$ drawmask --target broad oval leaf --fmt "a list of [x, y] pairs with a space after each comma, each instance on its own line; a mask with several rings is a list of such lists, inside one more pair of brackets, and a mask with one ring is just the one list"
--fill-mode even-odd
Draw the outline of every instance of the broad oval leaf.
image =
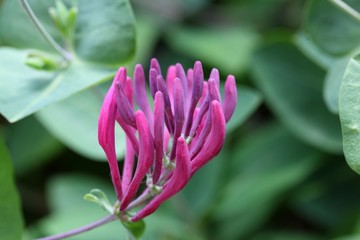
[[309, 58], [322, 68], [327, 69], [331, 67], [336, 60], [336, 57], [335, 57], [321, 49], [318, 45], [314, 43], [308, 34], [302, 31], [301, 31], [294, 35], [294, 42], [299, 49], [300, 50]]
[[5, 128], [5, 138], [10, 154], [12, 158], [15, 172], [18, 175], [26, 174], [35, 169], [54, 159], [55, 156], [64, 148], [62, 144], [51, 135], [32, 115], [14, 124], [12, 124], [7, 128]]
[[249, 233], [259, 229], [269, 216], [277, 204], [276, 200], [309, 176], [319, 165], [320, 155], [319, 151], [308, 145], [303, 144], [291, 134], [288, 130], [278, 123], [272, 123], [266, 125], [247, 136], [244, 136], [242, 141], [237, 141], [233, 151], [227, 155], [228, 169], [226, 173], [226, 177], [230, 177], [230, 181], [223, 185], [218, 195], [223, 199], [214, 209], [213, 216], [216, 216], [216, 223], [220, 230], [217, 233], [216, 239], [246, 239]]
[[339, 95], [340, 87], [342, 79], [349, 61], [349, 57], [347, 56], [348, 57], [341, 58], [334, 62], [333, 64], [326, 74], [324, 88], [324, 99], [326, 104], [328, 108], [331, 112], [336, 114], [338, 113]]
[[[304, 23], [304, 32], [308, 34], [314, 43], [326, 52], [335, 55], [342, 55], [347, 53], [358, 46], [360, 41], [360, 23], [338, 8], [328, 0], [312, 0], [308, 2]], [[360, 10], [360, 2], [357, 0], [349, 0], [345, 2], [355, 9]]]
[[325, 79], [324, 92], [324, 99], [327, 106], [330, 111], [338, 115], [339, 109], [339, 95], [341, 82], [345, 73], [346, 69], [351, 58], [355, 56], [360, 52], [360, 48], [357, 48], [348, 54], [340, 58], [337, 58], [329, 68]]
[[35, 112], [49, 104], [63, 99], [79, 91], [111, 78], [114, 74], [115, 70], [94, 65], [75, 60], [69, 68], [57, 73], [52, 73], [34, 70], [23, 64], [28, 51], [19, 50], [12, 48], [4, 47], [0, 49], [0, 63], [2, 70], [0, 73], [0, 88], [3, 92], [0, 96], [0, 113], [6, 117], [10, 122], [14, 122]]
[[23, 228], [23, 222], [21, 214], [21, 209], [18, 195], [14, 181], [13, 176], [12, 164], [4, 142], [1, 135], [0, 136], [0, 176], [0, 180], [1, 184], [0, 191], [0, 235], [2, 240], [8, 240], [21, 239]]
[[[85, 91], [79, 93], [68, 98], [63, 101], [55, 103], [36, 113], [36, 115], [40, 122], [60, 141], [69, 148], [78, 153], [93, 160], [106, 160], [105, 154], [98, 142], [97, 133], [98, 135], [97, 127], [99, 114], [104, 94], [99, 86], [98, 87]], [[125, 152], [125, 135], [119, 126], [116, 130], [116, 150], [118, 158], [121, 159]]]
[[77, 26], [75, 36], [75, 50], [78, 56], [89, 61], [93, 61], [101, 63], [118, 64], [130, 59], [135, 54], [135, 20], [128, 0], [106, 0], [98, 1], [78, 0], [78, 6], [79, 10]]
[[[49, 44], [35, 27], [32, 23], [22, 7], [19, 1], [5, 0], [0, 9], [0, 33], [4, 45], [19, 48], [33, 48], [46, 51], [54, 51]], [[37, 1], [32, 0], [28, 1], [37, 17], [38, 17], [47, 31], [58, 41], [60, 40], [60, 35], [52, 21], [48, 12], [48, 9], [54, 1]]]
[[292, 44], [283, 42], [284, 43], [274, 43], [260, 50], [254, 57], [253, 66], [254, 79], [258, 86], [263, 91], [266, 102], [281, 121], [300, 138], [309, 143], [325, 151], [333, 153], [338, 153], [342, 150], [340, 125], [337, 116], [330, 113], [327, 109], [323, 101], [322, 95], [322, 86], [325, 73], [308, 59]]
[[351, 59], [346, 69], [345, 74], [341, 83], [339, 101], [339, 114], [341, 122], [343, 138], [343, 150], [347, 161], [350, 167], [355, 171], [360, 174], [360, 54]]
[[[88, 61], [114, 65], [127, 61], [134, 55], [135, 49], [135, 20], [128, 0], [111, 0], [95, 1], [79, 0], [75, 1], [67, 0], [64, 2], [69, 6], [76, 6], [78, 10], [77, 20], [74, 43], [75, 47], [75, 54], [80, 58]], [[5, 45], [21, 48], [34, 48], [47, 51], [54, 51], [34, 26], [22, 8], [19, 1], [6, 0], [0, 10], [0, 34]], [[64, 45], [60, 37], [60, 33], [56, 28], [47, 10], [54, 5], [55, 1], [40, 0], [30, 0], [29, 4], [45, 28], [55, 39], [60, 45]]]
[[249, 60], [251, 55], [259, 43], [259, 36], [254, 30], [247, 28], [207, 29], [201, 28], [188, 28], [178, 28], [168, 32], [166, 39], [168, 44], [173, 48], [179, 52], [184, 53], [193, 58], [200, 60], [209, 65], [219, 68], [220, 72], [225, 75], [230, 74], [238, 75], [245, 72], [249, 65]]

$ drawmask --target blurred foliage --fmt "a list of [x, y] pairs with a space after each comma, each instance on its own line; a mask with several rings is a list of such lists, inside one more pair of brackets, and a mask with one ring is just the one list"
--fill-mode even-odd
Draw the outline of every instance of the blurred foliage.
[[2, 185], [0, 189], [0, 227], [1, 239], [7, 240], [20, 239], [22, 235], [23, 227], [23, 222], [20, 209], [20, 203], [18, 194], [14, 182], [12, 166], [10, 156], [6, 148], [5, 143], [0, 134], [0, 162], [1, 166], [0, 175], [0, 181]]
[[[113, 203], [115, 199], [104, 154], [97, 142], [97, 120], [101, 104], [111, 79], [120, 65], [126, 66], [131, 77], [135, 64], [142, 63], [147, 70], [150, 57], [157, 57], [164, 71], [170, 64], [180, 63], [191, 68], [195, 60], [202, 60], [206, 77], [213, 67], [219, 68], [222, 82], [229, 73], [237, 78], [238, 103], [235, 113], [228, 125], [226, 143], [220, 154], [196, 174], [185, 188], [145, 220], [146, 228], [143, 239], [203, 240], [207, 239], [296, 240], [319, 240], [326, 239], [347, 240], [360, 238], [360, 178], [355, 172], [360, 173], [360, 20], [353, 17], [330, 0], [186, 0], [162, 0], [146, 1], [108, 0], [102, 1], [64, 0], [65, 6], [79, 8], [74, 36], [70, 43], [64, 39], [47, 11], [56, 1], [28, 0], [35, 13], [56, 42], [72, 54], [73, 59], [68, 63], [52, 48], [30, 21], [17, 0], [0, 0], [0, 112], [2, 116], [0, 123], [1, 136], [0, 147], [0, 236], [6, 240], [30, 239], [61, 232], [93, 222], [106, 214], [100, 207], [81, 198], [93, 188], [101, 188]], [[70, 239], [125, 239], [126, 231], [119, 222], [113, 222], [102, 227]], [[54, 58], [59, 68], [42, 71], [23, 64], [34, 51]], [[117, 128], [117, 153], [121, 159], [124, 153], [125, 141], [123, 132]], [[343, 1], [354, 9], [360, 11], [359, 0]], [[17, 190], [21, 196], [22, 208], [19, 203]]]

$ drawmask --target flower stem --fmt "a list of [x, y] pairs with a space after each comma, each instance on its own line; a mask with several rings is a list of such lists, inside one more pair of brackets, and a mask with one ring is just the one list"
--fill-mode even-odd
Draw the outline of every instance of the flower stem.
[[70, 62], [72, 58], [71, 53], [70, 53], [59, 45], [47, 31], [43, 26], [32, 10], [30, 6], [27, 1], [28, 0], [20, 0], [20, 2], [22, 6], [33, 23], [39, 31], [52, 47], [68, 62]]
[[111, 214], [97, 221], [87, 225], [81, 227], [76, 229], [71, 230], [67, 232], [51, 236], [37, 239], [38, 240], [57, 240], [67, 238], [84, 232], [88, 231], [105, 224], [112, 221], [116, 220], [117, 218], [116, 216]]
[[149, 192], [151, 191], [146, 190], [146, 192], [145, 192], [136, 199], [131, 202], [125, 210], [125, 212], [130, 211], [132, 209], [137, 207], [141, 205], [146, 201], [152, 197], [151, 193]]
[[359, 21], [360, 21], [360, 13], [343, 1], [341, 0], [330, 0], [330, 1], [343, 11], [348, 14], [355, 19]]

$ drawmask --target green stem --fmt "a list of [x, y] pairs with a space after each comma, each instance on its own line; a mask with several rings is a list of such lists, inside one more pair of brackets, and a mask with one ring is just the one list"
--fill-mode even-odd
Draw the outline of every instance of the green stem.
[[27, 1], [28, 0], [20, 0], [20, 2], [22, 6], [33, 23], [39, 31], [52, 47], [68, 62], [70, 62], [72, 58], [72, 57], [71, 53], [66, 50], [59, 45], [52, 37], [43, 26], [32, 10], [30, 6]]
[[346, 3], [344, 1], [340, 0], [330, 0], [330, 2], [331, 2], [337, 6], [337, 7], [343, 11], [348, 14], [355, 19], [355, 20], [360, 21], [360, 13], [354, 9]]
[[67, 232], [51, 236], [43, 238], [37, 239], [38, 240], [58, 240], [66, 238], [85, 232], [93, 229], [97, 227], [101, 226], [105, 224], [113, 221], [117, 219], [117, 217], [116, 216], [111, 214], [95, 222], [81, 227], [76, 229], [71, 230]]

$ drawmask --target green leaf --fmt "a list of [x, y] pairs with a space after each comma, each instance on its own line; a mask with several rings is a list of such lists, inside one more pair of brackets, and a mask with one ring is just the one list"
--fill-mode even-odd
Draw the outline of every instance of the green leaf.
[[183, 27], [185, 28], [178, 28], [167, 33], [166, 41], [172, 48], [181, 53], [186, 54], [192, 58], [200, 60], [204, 63], [219, 69], [221, 73], [225, 75], [229, 74], [238, 75], [247, 70], [250, 57], [258, 44], [259, 40], [258, 34], [252, 30], [244, 27], [240, 28], [214, 29]]
[[339, 110], [339, 95], [341, 82], [347, 66], [351, 57], [347, 56], [342, 58], [341, 58], [334, 62], [332, 66], [329, 69], [326, 75], [324, 89], [324, 99], [327, 106], [329, 110], [333, 113], [337, 114]]
[[295, 240], [323, 240], [323, 238], [319, 236], [313, 235], [308, 234], [303, 232], [299, 232], [299, 230], [297, 231], [274, 231], [257, 234], [255, 237], [251, 238], [251, 240], [265, 240], [263, 239], [270, 240], [290, 240], [288, 239]]
[[122, 223], [126, 228], [132, 235], [136, 239], [141, 239], [141, 238], [145, 231], [145, 224], [144, 220], [138, 220], [140, 221], [132, 222], [122, 222]]
[[325, 69], [327, 69], [331, 67], [336, 59], [337, 58], [333, 56], [326, 52], [313, 42], [307, 34], [301, 31], [295, 35], [294, 40], [294, 41], [297, 46], [304, 54], [321, 67]]
[[67, 69], [57, 73], [51, 73], [32, 69], [23, 64], [26, 58], [28, 52], [4, 47], [0, 49], [0, 64], [2, 67], [0, 74], [0, 79], [6, 79], [6, 81], [0, 81], [0, 89], [2, 89], [2, 93], [0, 96], [0, 113], [6, 117], [10, 122], [14, 122], [35, 112], [49, 104], [63, 99], [79, 91], [112, 77], [114, 70], [101, 67], [85, 63], [75, 59], [73, 64]]
[[324, 72], [305, 57], [292, 44], [285, 43], [274, 43], [260, 50], [254, 57], [253, 66], [254, 79], [259, 88], [264, 92], [266, 102], [277, 117], [295, 134], [304, 141], [317, 147], [325, 151], [333, 153], [338, 153], [342, 151], [341, 140], [341, 133], [339, 119], [328, 111], [323, 101], [322, 95], [322, 82], [324, 78]]
[[257, 109], [261, 102], [262, 98], [259, 93], [250, 88], [245, 87], [241, 86], [242, 87], [237, 87], [238, 96], [237, 100], [237, 104], [234, 113], [232, 117], [228, 123], [226, 128], [228, 133], [232, 131], [237, 127], [241, 125], [245, 120], [249, 118], [252, 113]]
[[13, 161], [15, 172], [20, 175], [25, 174], [34, 169], [42, 165], [46, 162], [52, 160], [54, 156], [60, 152], [64, 147], [51, 135], [46, 130], [34, 117], [29, 117], [11, 125], [5, 129], [5, 138]]
[[334, 161], [328, 161], [304, 184], [298, 187], [293, 196], [287, 197], [290, 201], [290, 205], [302, 219], [305, 219], [313, 225], [326, 229], [332, 233], [338, 234], [340, 232], [348, 231], [350, 226], [354, 226], [354, 223], [359, 215], [360, 207], [359, 205], [360, 197], [357, 193], [360, 186], [360, 180], [357, 174], [349, 169], [347, 165], [343, 164], [345, 160], [343, 158], [339, 158]]
[[231, 152], [231, 157], [228, 161], [229, 169], [226, 173], [227, 177], [231, 176], [230, 180], [218, 194], [222, 200], [216, 208], [213, 213], [216, 217], [216, 221], [219, 227], [219, 235], [217, 239], [241, 239], [248, 234], [261, 226], [278, 202], [277, 200], [288, 191], [306, 178], [318, 165], [320, 155], [318, 151], [307, 145], [303, 144], [293, 137], [290, 132], [280, 125], [276, 124], [271, 124], [262, 128], [256, 132], [252, 132], [250, 136], [246, 136], [243, 141], [237, 141], [234, 147], [235, 151]]
[[[106, 160], [106, 155], [98, 143], [97, 132], [99, 114], [103, 99], [105, 93], [101, 87], [97, 86], [96, 88], [81, 92], [65, 100], [53, 104], [38, 112], [36, 115], [40, 122], [60, 141], [69, 148], [78, 153], [93, 160]], [[121, 159], [125, 152], [125, 135], [120, 127], [118, 127], [116, 133], [116, 147], [118, 159]]]
[[[76, 2], [79, 11], [77, 17], [77, 23], [75, 33], [75, 52], [78, 57], [87, 61], [98, 62], [104, 64], [118, 64], [128, 60], [134, 55], [135, 47], [135, 20], [128, 0], [114, 0], [94, 1], [80, 0], [76, 1], [66, 0], [65, 4], [71, 6]], [[47, 51], [53, 51], [29, 19], [20, 5], [19, 1], [6, 0], [0, 10], [0, 30], [5, 45], [21, 48], [34, 48]], [[56, 27], [48, 12], [49, 7], [54, 7], [55, 2], [46, 0], [38, 1], [31, 0], [29, 3], [35, 13], [44, 26], [55, 39], [58, 43], [63, 44], [61, 40], [60, 33]]]
[[131, 61], [126, 64], [128, 74], [131, 74], [135, 65], [139, 63], [144, 64], [143, 66], [147, 66], [149, 64], [149, 60], [154, 49], [156, 45], [157, 41], [160, 36], [160, 31], [159, 27], [155, 22], [153, 18], [139, 14], [141, 15], [136, 16], [136, 28], [137, 32], [136, 45], [136, 52], [134, 57]]
[[[336, 55], [343, 55], [349, 52], [359, 46], [360, 38], [360, 31], [358, 31], [360, 27], [360, 23], [328, 1], [326, 0], [312, 0], [308, 2], [305, 13], [305, 18], [303, 28], [303, 30], [317, 46], [329, 54]], [[357, 0], [348, 0], [345, 2], [355, 9], [360, 10], [360, 2]]]
[[[19, 1], [5, 0], [0, 9], [0, 33], [4, 45], [20, 48], [32, 48], [46, 51], [55, 52], [52, 48], [36, 28], [26, 14]], [[50, 35], [54, 37], [57, 42], [60, 42], [60, 34], [57, 30], [48, 12], [48, 9], [55, 1], [37, 1], [31, 0], [28, 1], [36, 15], [50, 34]]]
[[360, 93], [360, 54], [350, 60], [349, 64], [347, 67], [341, 84], [339, 100], [339, 114], [341, 122], [343, 138], [343, 149], [347, 162], [351, 168], [355, 171], [360, 174], [360, 110]]
[[339, 98], [340, 86], [347, 67], [350, 59], [360, 53], [360, 48], [353, 49], [353, 51], [346, 55], [333, 61], [333, 63], [329, 66], [327, 74], [325, 79], [324, 92], [324, 98], [328, 108], [332, 113], [338, 114], [339, 110]]
[[134, 55], [135, 49], [135, 20], [128, 0], [106, 0], [98, 1], [78, 0], [78, 9], [77, 26], [75, 34], [75, 51], [80, 58], [101, 63], [118, 64], [128, 60]]
[[10, 157], [8, 153], [4, 142], [0, 134], [0, 173], [0, 180], [1, 184], [0, 193], [0, 231], [1, 239], [8, 240], [21, 239], [23, 228], [23, 223], [22, 219], [20, 203], [19, 198], [14, 181], [13, 176], [13, 172]]

